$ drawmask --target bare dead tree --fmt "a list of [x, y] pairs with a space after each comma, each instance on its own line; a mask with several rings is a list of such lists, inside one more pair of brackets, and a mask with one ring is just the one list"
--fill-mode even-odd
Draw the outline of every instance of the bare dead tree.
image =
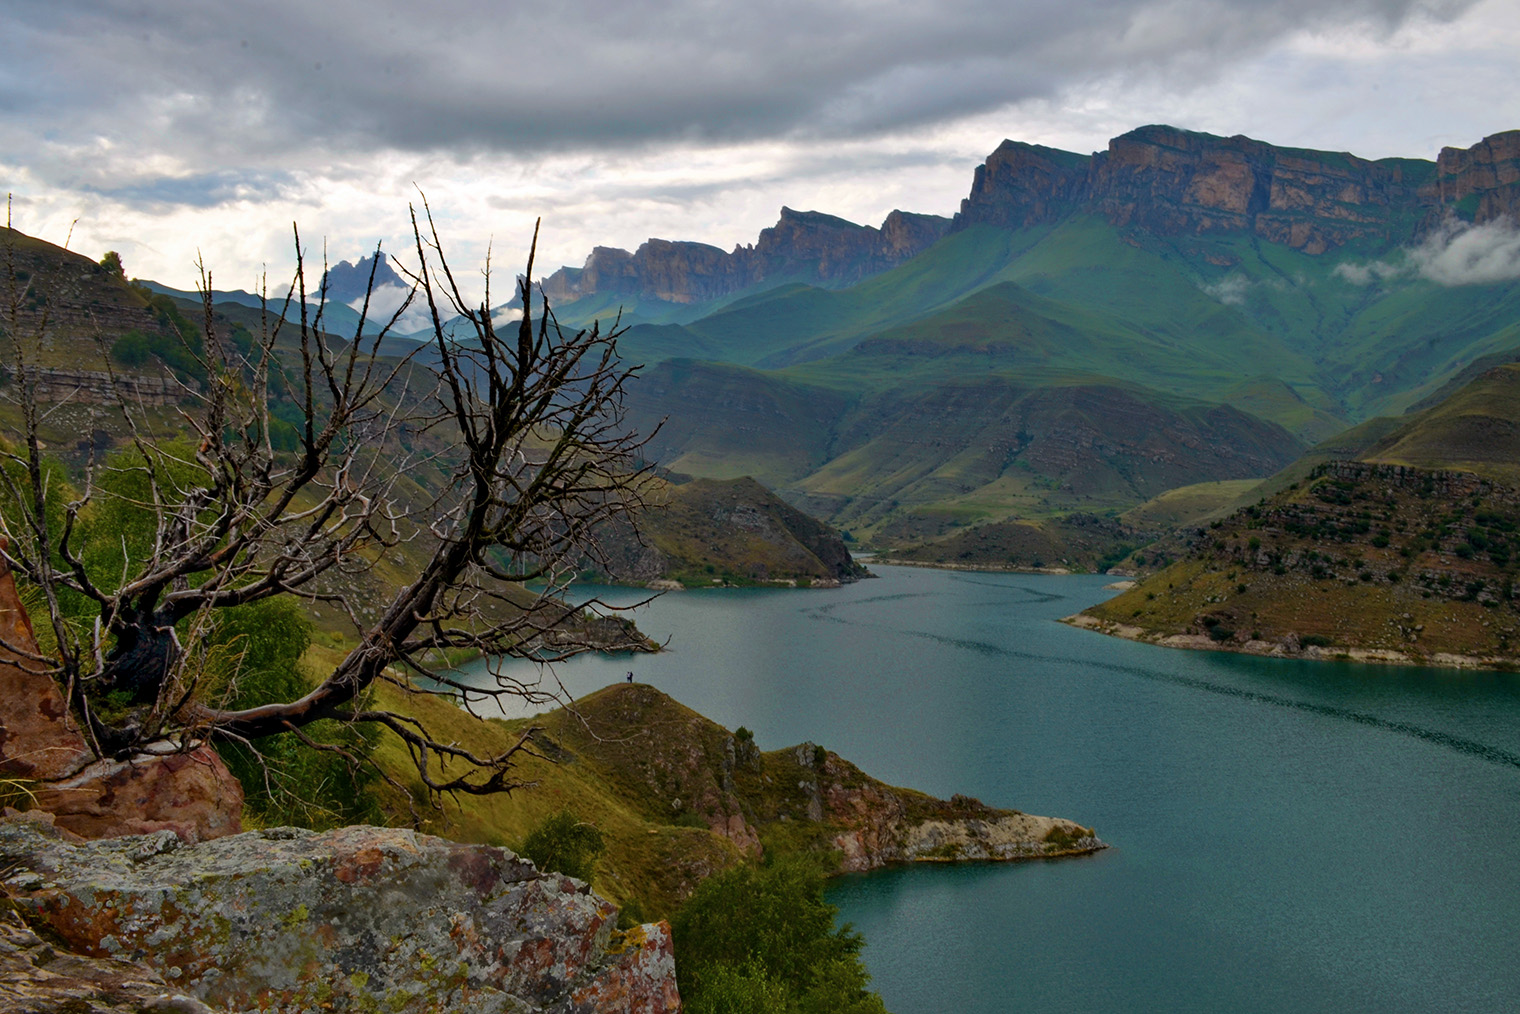
[[[151, 548], [128, 557], [121, 573], [93, 573], [79, 547], [94, 504], [120, 493], [91, 456], [82, 485], [61, 505], [37, 435], [45, 412], [37, 397], [35, 354], [48, 318], [31, 319], [31, 340], [22, 333], [27, 287], [12, 264], [8, 335], [12, 396], [22, 408], [21, 444], [4, 452], [0, 478], [13, 509], [0, 519], [4, 561], [42, 594], [58, 654], [31, 660], [54, 676], [100, 757], [184, 747], [218, 734], [242, 742], [301, 729], [320, 719], [379, 724], [402, 738], [430, 790], [484, 793], [512, 787], [511, 764], [528, 739], [499, 755], [483, 756], [435, 737], [414, 717], [373, 707], [366, 692], [381, 680], [474, 703], [489, 697], [542, 695], [536, 685], [496, 670], [491, 685], [460, 681], [443, 662], [464, 653], [554, 661], [592, 648], [639, 649], [645, 645], [628, 624], [586, 622], [608, 612], [600, 600], [569, 607], [558, 594], [587, 557], [597, 558], [595, 529], [640, 507], [642, 441], [622, 424], [622, 394], [635, 371], [616, 356], [617, 329], [564, 332], [532, 287], [533, 253], [518, 284], [523, 316], [501, 332], [491, 316], [489, 259], [484, 301], [474, 306], [456, 283], [425, 202], [411, 213], [415, 255], [412, 295], [369, 335], [374, 269], [352, 339], [337, 341], [325, 331], [322, 296], [309, 314], [304, 256], [296, 233], [297, 267], [278, 312], [265, 312], [263, 331], [249, 347], [235, 348], [214, 321], [211, 274], [202, 267], [204, 390], [185, 390], [187, 442], [156, 437], [143, 406], [120, 393], [117, 406], [132, 441], [133, 508], [153, 517]], [[240, 709], [219, 706], [203, 685], [205, 660], [195, 643], [221, 610], [278, 596], [294, 596], [338, 610], [352, 619], [358, 643], [308, 694]], [[361, 608], [333, 579], [368, 572], [385, 553], [404, 550], [419, 566], [378, 610]], [[381, 344], [416, 299], [427, 307], [433, 338], [406, 356], [381, 356]], [[291, 394], [301, 410], [295, 451], [277, 450], [270, 404], [274, 385]], [[95, 615], [89, 625], [70, 624], [59, 601], [83, 596]]]

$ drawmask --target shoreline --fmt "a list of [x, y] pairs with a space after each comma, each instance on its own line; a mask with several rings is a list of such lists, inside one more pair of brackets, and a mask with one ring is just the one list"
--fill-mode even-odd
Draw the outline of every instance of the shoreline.
[[1394, 666], [1496, 671], [1520, 671], [1520, 658], [1505, 656], [1477, 656], [1446, 652], [1417, 655], [1390, 649], [1372, 649], [1347, 646], [1309, 647], [1294, 651], [1275, 641], [1249, 640], [1243, 643], [1216, 642], [1202, 634], [1165, 634], [1139, 627], [1078, 613], [1058, 620], [1066, 625], [1121, 639], [1175, 649], [1224, 652], [1265, 657], [1323, 662], [1343, 661]]

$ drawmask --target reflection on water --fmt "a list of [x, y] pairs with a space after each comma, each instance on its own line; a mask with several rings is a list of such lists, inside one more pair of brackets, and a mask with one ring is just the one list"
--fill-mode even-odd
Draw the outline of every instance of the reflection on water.
[[634, 673], [726, 726], [747, 725], [767, 750], [809, 739], [824, 743], [883, 779], [943, 795], [966, 791], [991, 803], [1093, 823], [1115, 849], [1089, 859], [1054, 863], [901, 869], [839, 880], [832, 897], [868, 939], [867, 961], [890, 1008], [900, 1014], [1052, 1008], [1064, 1011], [1520, 1011], [1520, 978], [1512, 971], [1520, 930], [1520, 676], [1305, 662], [1162, 649], [1110, 639], [1053, 622], [1106, 595], [1104, 578], [966, 574], [878, 566], [881, 579], [830, 591], [732, 591], [667, 595], [636, 616], [642, 629], [672, 647], [662, 655], [584, 658], [555, 669], [570, 693], [583, 693]]

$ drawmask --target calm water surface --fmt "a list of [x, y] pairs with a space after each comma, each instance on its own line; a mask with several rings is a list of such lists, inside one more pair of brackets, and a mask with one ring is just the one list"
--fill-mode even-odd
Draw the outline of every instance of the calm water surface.
[[1155, 648], [1102, 637], [1053, 622], [1107, 596], [1103, 578], [971, 574], [877, 566], [880, 578], [831, 592], [734, 591], [667, 595], [637, 615], [641, 628], [670, 645], [659, 657], [581, 659], [557, 670], [572, 694], [594, 690], [628, 671], [726, 726], [748, 725], [764, 749], [818, 741], [887, 781], [944, 796], [963, 791], [987, 802], [1092, 824], [1115, 848], [1090, 858], [1041, 863], [911, 867], [836, 880], [830, 896], [867, 939], [866, 961], [890, 1010], [900, 1014], [1054, 1011], [1520, 1012], [1520, 676], [1293, 662]]

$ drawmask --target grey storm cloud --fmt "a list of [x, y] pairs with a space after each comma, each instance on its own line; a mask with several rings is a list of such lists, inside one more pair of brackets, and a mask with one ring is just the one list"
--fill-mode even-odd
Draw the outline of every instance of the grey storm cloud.
[[772, 137], [864, 137], [999, 108], [1102, 76], [1156, 72], [1201, 75], [1270, 44], [1295, 29], [1345, 26], [1379, 36], [1418, 13], [1451, 18], [1472, 5], [1468, 0], [1133, 0], [913, 0], [718, 2], [711, 0], [568, 0], [554, 5], [457, 0], [427, 4], [386, 0], [276, 0], [236, 5], [190, 0], [10, 0], [0, 44], [0, 143], [52, 145], [77, 160], [70, 147], [105, 137], [112, 145], [162, 151], [201, 167], [277, 162], [292, 153], [314, 150], [357, 155], [381, 149], [515, 155], [679, 141], [741, 141]]
[[192, 207], [213, 207], [233, 200], [264, 197], [289, 190], [293, 184], [293, 177], [287, 173], [260, 171], [225, 170], [182, 177], [160, 177], [124, 186], [110, 187], [85, 186], [82, 190], [136, 206], [159, 207], [181, 206]]

